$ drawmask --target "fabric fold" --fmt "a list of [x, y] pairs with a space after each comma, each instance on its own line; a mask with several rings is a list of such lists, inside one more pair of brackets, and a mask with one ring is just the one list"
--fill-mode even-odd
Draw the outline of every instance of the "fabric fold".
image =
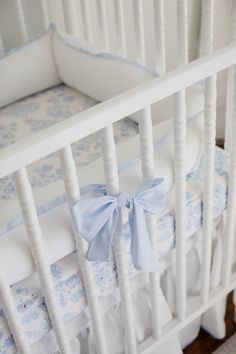
[[[158, 266], [156, 258], [150, 242], [146, 218], [146, 214], [160, 215], [164, 212], [165, 202], [164, 178], [158, 178], [148, 182], [143, 187], [133, 194], [121, 193], [116, 196], [103, 195], [95, 198], [85, 199], [80, 200], [71, 207], [71, 212], [73, 220], [77, 230], [86, 240], [89, 244], [87, 256], [88, 260], [102, 262], [108, 260], [111, 246], [115, 244], [116, 237], [122, 237], [123, 233], [123, 229], [122, 210], [126, 207], [129, 211], [128, 219], [130, 224], [131, 238], [130, 249], [133, 262], [135, 268], [141, 271], [150, 272], [154, 272], [158, 271]], [[105, 195], [105, 187], [103, 192], [102, 187], [94, 186]]]

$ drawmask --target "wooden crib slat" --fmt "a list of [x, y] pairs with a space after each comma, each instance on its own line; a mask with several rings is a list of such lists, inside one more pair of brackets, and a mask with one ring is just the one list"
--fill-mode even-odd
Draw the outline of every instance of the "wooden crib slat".
[[124, 1], [125, 0], [116, 0], [115, 5], [115, 10], [117, 26], [117, 33], [119, 40], [119, 48], [121, 56], [125, 58], [127, 57], [127, 40], [126, 35], [125, 20]]
[[185, 238], [186, 226], [186, 169], [185, 164], [186, 136], [186, 108], [185, 91], [183, 90], [174, 95], [174, 135], [175, 157], [175, 212], [176, 234], [176, 287], [177, 309], [177, 316], [179, 320], [184, 320], [186, 316], [186, 242]]
[[154, 9], [154, 20], [155, 28], [156, 50], [156, 70], [161, 74], [165, 74], [166, 70], [166, 49], [165, 28], [165, 23], [164, 4], [164, 0], [155, 0], [153, 1]]
[[4, 56], [5, 53], [3, 41], [2, 35], [0, 32], [0, 57]]
[[33, 199], [32, 190], [27, 174], [26, 168], [22, 168], [14, 173], [16, 187], [19, 200], [24, 221], [28, 236], [28, 238], [36, 268], [43, 291], [47, 306], [47, 307], [60, 351], [64, 354], [71, 354], [71, 347], [66, 335], [63, 321], [60, 312], [61, 312], [56, 299], [56, 295], [49, 265], [47, 261], [47, 252], [44, 244], [43, 237], [38, 218], [35, 204]]
[[[233, 96], [233, 92], [234, 72], [234, 65], [227, 70], [227, 86], [226, 93], [227, 91], [226, 100], [226, 110], [225, 131], [225, 142], [224, 147], [228, 152], [230, 148], [230, 130], [232, 118]], [[236, 41], [236, 1], [233, 2], [232, 13], [231, 33], [231, 37], [232, 41]]]
[[189, 53], [188, 44], [188, 4], [187, 0], [178, 0], [177, 2], [178, 26], [178, 32], [177, 30], [178, 36], [178, 64], [181, 65], [188, 63], [188, 51]]
[[[109, 354], [107, 348], [106, 343], [103, 323], [102, 318], [100, 311], [98, 298], [96, 281], [94, 277], [92, 266], [86, 259], [87, 247], [86, 241], [78, 234], [74, 227], [74, 232], [77, 252], [78, 256], [79, 263], [87, 300], [91, 316], [92, 325], [94, 330], [96, 341], [96, 347], [99, 353], [100, 354]], [[60, 151], [60, 158], [66, 193], [68, 200], [69, 204], [72, 205], [80, 198], [80, 190], [77, 177], [76, 168], [71, 147], [72, 146], [67, 146]]]
[[[174, 107], [173, 111], [174, 121], [174, 135], [175, 157], [175, 212], [176, 234], [176, 299], [177, 305], [176, 312], [179, 320], [184, 320], [186, 316], [186, 299], [187, 295], [186, 276], [186, 242], [185, 238], [186, 224], [186, 174], [185, 161], [186, 139], [186, 105], [185, 90], [182, 90], [174, 95]], [[178, 31], [178, 64], [181, 65], [188, 63], [188, 7], [187, 0], [178, 0], [177, 3]]]
[[235, 140], [236, 129], [236, 71], [234, 67], [234, 74], [233, 97], [233, 102], [232, 119], [230, 132], [231, 136], [230, 138], [231, 142], [230, 147], [230, 162], [229, 171], [228, 190], [227, 211], [227, 215], [226, 228], [224, 238], [223, 267], [222, 276], [222, 282], [225, 287], [229, 285], [231, 277], [232, 271], [232, 267], [233, 255], [235, 243], [235, 233], [236, 207], [236, 138]]
[[22, 354], [30, 354], [31, 350], [24, 333], [23, 333], [21, 325], [18, 318], [16, 308], [16, 304], [9, 286], [8, 284], [2, 276], [0, 276], [0, 299], [1, 305], [3, 308], [5, 316], [6, 316], [7, 322], [12, 334], [18, 351]]
[[144, 65], [146, 64], [146, 52], [145, 37], [144, 16], [143, 0], [135, 0], [133, 1], [134, 13], [135, 34], [136, 36], [136, 61]]
[[93, 25], [92, 26], [91, 9], [91, 5], [90, 0], [82, 0], [81, 6], [83, 14], [84, 24], [84, 29], [86, 40], [91, 44], [93, 44], [94, 40]]
[[107, 0], [97, 0], [100, 14], [100, 20], [102, 31], [103, 41], [103, 45], [106, 52], [109, 52], [110, 50], [110, 41], [109, 28], [108, 17], [107, 4]]
[[152, 127], [151, 108], [150, 106], [146, 106], [141, 112], [141, 116], [139, 122], [140, 145], [140, 149], [142, 166], [142, 173], [144, 182], [155, 178], [154, 171], [154, 163], [153, 140], [153, 131]]
[[40, 0], [40, 4], [42, 16], [43, 29], [46, 30], [48, 29], [50, 23], [49, 14], [48, 5], [47, 0]]
[[200, 52], [202, 56], [212, 53], [213, 47], [213, 30], [214, 10], [214, 0], [202, 0], [202, 28], [201, 26], [202, 33], [200, 47]]
[[[125, 251], [124, 239], [121, 235], [117, 235], [115, 243], [115, 257], [118, 276], [120, 293], [121, 299], [123, 322], [125, 332], [125, 336], [127, 351], [127, 353], [132, 354], [137, 354], [137, 347], [135, 334], [134, 319], [131, 296], [131, 291], [129, 279], [128, 264], [128, 258]], [[110, 125], [105, 128], [101, 130], [101, 138], [103, 155], [104, 167], [107, 188], [108, 194], [115, 195], [119, 193], [119, 182], [117, 165], [115, 144], [112, 125]]]
[[211, 264], [212, 250], [213, 210], [214, 185], [215, 167], [215, 148], [216, 126], [216, 97], [217, 93], [216, 82], [216, 75], [205, 79], [205, 97], [204, 130], [204, 175], [203, 198], [203, 227], [202, 250], [201, 280], [201, 299], [203, 303], [207, 302], [209, 297], [210, 285]]
[[22, 0], [15, 0], [15, 7], [16, 9], [17, 19], [19, 26], [19, 30], [20, 36], [22, 43], [26, 41], [27, 41], [28, 37], [28, 33], [25, 19], [24, 10], [22, 2]]
[[65, 22], [66, 26], [66, 30], [70, 36], [75, 36], [75, 37], [79, 35], [78, 16], [76, 2], [75, 0], [63, 0], [63, 6]]
[[[153, 139], [153, 134], [151, 112], [151, 107], [147, 106], [142, 112], [139, 123], [140, 143], [140, 147], [142, 166], [142, 171], [143, 181], [153, 180], [155, 178], [154, 167]], [[161, 335], [161, 325], [160, 318], [161, 320], [160, 297], [160, 277], [158, 273], [150, 273], [149, 275], [151, 295], [151, 299], [152, 313], [151, 311], [152, 318], [153, 338], [159, 339]], [[151, 244], [155, 254], [158, 259], [157, 248], [157, 239], [156, 224], [157, 218], [151, 215], [147, 217], [147, 221]]]

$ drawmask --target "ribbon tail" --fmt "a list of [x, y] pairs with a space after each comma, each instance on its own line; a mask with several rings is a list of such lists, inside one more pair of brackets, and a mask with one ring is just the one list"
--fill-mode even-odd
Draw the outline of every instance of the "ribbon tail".
[[117, 216], [116, 210], [115, 209], [113, 213], [108, 220], [97, 234], [95, 238], [89, 242], [89, 246], [87, 254], [87, 258], [89, 261], [106, 262], [108, 259], [110, 254], [111, 246], [113, 242], [113, 238], [116, 232]]
[[159, 270], [157, 259], [152, 248], [150, 240], [146, 223], [146, 216], [142, 207], [138, 205], [139, 204], [134, 202], [133, 209], [130, 213], [131, 242], [130, 248], [133, 262], [135, 268], [141, 271], [146, 272], [158, 272]]

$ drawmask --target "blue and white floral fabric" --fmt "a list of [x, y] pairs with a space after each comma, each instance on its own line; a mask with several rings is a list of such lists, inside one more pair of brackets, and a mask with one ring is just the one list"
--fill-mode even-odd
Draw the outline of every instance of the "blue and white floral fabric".
[[[20, 322], [30, 343], [34, 343], [50, 331], [51, 325], [46, 306], [40, 285], [36, 275], [35, 275], [13, 286], [12, 289]], [[77, 315], [86, 307], [84, 290], [78, 269], [78, 265], [75, 254], [72, 254], [59, 261], [51, 266], [51, 271], [57, 293], [57, 297], [64, 321], [66, 322], [72, 319]], [[203, 175], [203, 158], [198, 169], [187, 176], [187, 216], [186, 237], [189, 237], [199, 230], [202, 224], [202, 193], [201, 186]], [[214, 193], [214, 218], [217, 218], [226, 209], [227, 188], [228, 154], [224, 151], [216, 148], [216, 162], [215, 166], [216, 170]], [[175, 223], [174, 212], [171, 210], [173, 191], [169, 191], [167, 198], [168, 206], [167, 205], [168, 212], [157, 221], [158, 239], [158, 251], [161, 258], [174, 248], [175, 242]], [[99, 263], [94, 262], [93, 266], [95, 274], [99, 297], [104, 296], [112, 292], [115, 288], [117, 284], [115, 260], [111, 256], [107, 262]], [[0, 352], [5, 354], [16, 353], [14, 342], [6, 322], [3, 310], [0, 310]], [[140, 273], [133, 267], [131, 258], [129, 252], [130, 236], [129, 223], [124, 226], [127, 251], [127, 255], [129, 258], [129, 268], [130, 278], [133, 278]]]
[[[95, 105], [97, 102], [91, 98], [75, 90], [64, 85], [61, 85], [37, 94], [0, 109], [0, 149], [5, 147], [30, 135], [66, 119]], [[62, 179], [58, 154], [53, 154], [35, 164], [29, 167], [30, 177], [31, 183], [34, 189], [36, 189]], [[87, 165], [96, 159], [101, 156], [101, 151], [99, 133], [94, 134], [81, 140], [73, 145], [73, 149], [76, 165], [80, 167]], [[114, 134], [117, 143], [123, 142], [132, 136], [138, 135], [138, 125], [128, 118], [114, 124]], [[12, 179], [8, 177], [0, 180], [0, 199], [9, 199], [15, 194]]]
[[[0, 110], [0, 143], [2, 148], [36, 131], [43, 129], [95, 104], [93, 100], [71, 89], [62, 85], [33, 96]], [[51, 325], [41, 287], [36, 274], [12, 286], [17, 311], [21, 325], [30, 343], [35, 343], [51, 330]], [[86, 308], [85, 294], [78, 268], [78, 263], [74, 253], [51, 265], [51, 271], [56, 290], [58, 301], [64, 321], [67, 322], [74, 318]], [[203, 176], [203, 159], [196, 171], [188, 175], [187, 184], [187, 217], [186, 236], [189, 237], [200, 229], [202, 222], [202, 196], [201, 184]], [[165, 214], [157, 221], [158, 249], [160, 259], [175, 247], [175, 219], [173, 209], [173, 191], [170, 190], [167, 195], [167, 205]], [[228, 154], [220, 149], [216, 149], [216, 170], [214, 198], [214, 217], [217, 218], [226, 208], [227, 185]], [[54, 154], [31, 166], [30, 169], [30, 178], [35, 190], [46, 186], [61, 179], [58, 156]], [[116, 267], [112, 255], [107, 262], [99, 263], [93, 263], [99, 297], [110, 294], [115, 288], [117, 284]], [[74, 153], [77, 166], [84, 166], [89, 164], [101, 155], [98, 133], [74, 144]], [[16, 353], [14, 341], [7, 324], [4, 313], [0, 305], [0, 354]], [[121, 142], [137, 134], [137, 125], [128, 119], [115, 124], [116, 141]], [[11, 177], [0, 180], [0, 200], [7, 202], [14, 201], [15, 193]], [[129, 260], [129, 273], [132, 280], [139, 272], [133, 266], [129, 252], [130, 238], [129, 224], [125, 223], [124, 232]]]

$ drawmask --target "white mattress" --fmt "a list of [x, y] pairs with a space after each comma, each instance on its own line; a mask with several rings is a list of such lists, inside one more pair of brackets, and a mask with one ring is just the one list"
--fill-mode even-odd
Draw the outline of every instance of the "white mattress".
[[[2, 146], [3, 147], [35, 131], [57, 122], [96, 103], [89, 98], [62, 85], [58, 87], [33, 96], [0, 110], [0, 131]], [[55, 205], [51, 205], [48, 212], [41, 215], [40, 220], [44, 235], [47, 239], [47, 245], [50, 256], [51, 270], [57, 293], [58, 299], [65, 323], [75, 317], [86, 306], [83, 286], [80, 278], [77, 261], [74, 254], [65, 257], [57, 263], [60, 258], [60, 246], [57, 250], [57, 254], [49, 250], [54, 249], [59, 237], [61, 245], [69, 251], [74, 249], [74, 245], [68, 208], [63, 199], [59, 199]], [[34, 343], [44, 336], [51, 328], [41, 288], [36, 275], [28, 276], [26, 271], [25, 276], [21, 274], [20, 279], [24, 279], [12, 287], [18, 313], [23, 328], [30, 342]], [[6, 245], [9, 252], [13, 251], [8, 271], [12, 276], [9, 283], [14, 283], [14, 275], [17, 280], [16, 258], [21, 265], [25, 262], [33, 262], [28, 256], [27, 240], [23, 224], [15, 228], [13, 224], [8, 233], [1, 232], [0, 262], [4, 263], [2, 251]], [[187, 213], [187, 221], [186, 236], [191, 236], [201, 227], [202, 215], [201, 183], [203, 170], [201, 162], [197, 169], [188, 176]], [[58, 159], [55, 154], [32, 166], [31, 171], [31, 181], [35, 189], [47, 191], [50, 198], [51, 182], [61, 187], [58, 183], [61, 178]], [[167, 202], [165, 215], [159, 219], [157, 224], [158, 236], [158, 248], [160, 257], [164, 256], [174, 247], [175, 241], [174, 232], [173, 193], [171, 189], [167, 195]], [[226, 181], [228, 161], [228, 155], [222, 150], [216, 149], [216, 178], [214, 204], [214, 218], [218, 217], [225, 209], [226, 203], [227, 186]], [[112, 292], [116, 286], [116, 270], [114, 261], [111, 257], [107, 263], [93, 264], [100, 297]], [[98, 135], [94, 135], [76, 144], [74, 149], [77, 166], [85, 166], [100, 156], [100, 149]], [[7, 353], [15, 353], [14, 342], [6, 323], [3, 311], [0, 309], [0, 352]], [[127, 119], [115, 125], [116, 140], [123, 141], [132, 136], [137, 134], [137, 127], [135, 123]], [[0, 199], [8, 205], [15, 202], [15, 194], [11, 179], [7, 178], [0, 181]], [[127, 252], [129, 254], [129, 227], [126, 223], [125, 228]], [[139, 272], [133, 268], [130, 260], [130, 278], [134, 278]], [[14, 255], [16, 244], [18, 248], [17, 259]], [[122, 168], [123, 172], [130, 164], [126, 164]], [[33, 268], [29, 263], [26, 267]], [[65, 255], [63, 249], [61, 255]], [[41, 117], [46, 117], [43, 121]]]

